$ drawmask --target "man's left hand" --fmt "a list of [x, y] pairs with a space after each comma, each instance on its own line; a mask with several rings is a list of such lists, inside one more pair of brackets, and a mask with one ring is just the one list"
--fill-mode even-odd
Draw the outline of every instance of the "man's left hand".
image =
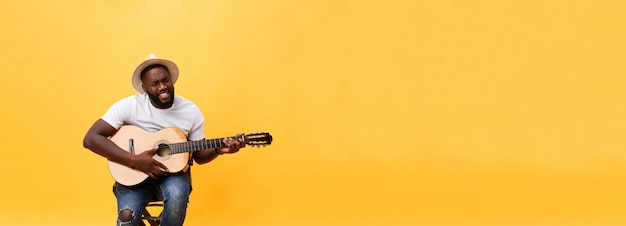
[[[245, 143], [242, 138], [240, 138], [236, 140], [229, 137], [224, 139], [223, 142], [225, 146], [218, 149], [218, 152], [222, 154], [230, 154], [238, 152], [240, 149], [246, 147]], [[243, 132], [242, 134], [237, 134], [236, 137], [240, 137], [243, 136]]]

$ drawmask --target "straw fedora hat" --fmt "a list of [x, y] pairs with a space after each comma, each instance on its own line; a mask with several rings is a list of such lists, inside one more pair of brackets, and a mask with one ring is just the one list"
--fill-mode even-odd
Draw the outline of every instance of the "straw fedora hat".
[[167, 59], [162, 58], [158, 58], [155, 54], [151, 54], [142, 62], [137, 66], [133, 73], [132, 80], [132, 84], [135, 89], [140, 93], [145, 93], [142, 87], [141, 72], [147, 67], [151, 65], [158, 64], [164, 65], [168, 70], [171, 77], [171, 80], [173, 84], [178, 80], [179, 71], [177, 65], [173, 62]]

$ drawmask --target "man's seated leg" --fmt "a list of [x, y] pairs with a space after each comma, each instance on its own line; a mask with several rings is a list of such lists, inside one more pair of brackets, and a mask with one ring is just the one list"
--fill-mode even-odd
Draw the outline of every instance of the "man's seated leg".
[[159, 187], [159, 192], [162, 196], [164, 205], [161, 222], [164, 225], [182, 225], [185, 219], [187, 207], [188, 206], [190, 191], [191, 193], [190, 174], [188, 170], [187, 172], [178, 174], [172, 174], [163, 179]]
[[145, 186], [127, 187], [116, 183], [115, 194], [117, 199], [118, 207], [118, 216], [116, 225], [120, 226], [133, 225], [137, 225], [141, 219], [141, 215], [147, 204], [147, 198], [154, 192], [149, 186]]

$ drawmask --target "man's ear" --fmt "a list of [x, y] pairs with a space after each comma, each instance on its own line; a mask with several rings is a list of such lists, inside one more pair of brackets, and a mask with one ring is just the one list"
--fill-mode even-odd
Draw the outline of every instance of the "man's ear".
[[143, 83], [141, 85], [143, 91], [146, 92], [147, 92], [147, 91]]

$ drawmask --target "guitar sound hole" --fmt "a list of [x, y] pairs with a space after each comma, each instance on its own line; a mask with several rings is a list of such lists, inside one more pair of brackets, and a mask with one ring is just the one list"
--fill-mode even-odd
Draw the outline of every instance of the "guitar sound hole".
[[168, 156], [170, 153], [170, 149], [168, 145], [166, 144], [159, 144], [159, 148], [156, 153], [158, 156], [163, 157]]

